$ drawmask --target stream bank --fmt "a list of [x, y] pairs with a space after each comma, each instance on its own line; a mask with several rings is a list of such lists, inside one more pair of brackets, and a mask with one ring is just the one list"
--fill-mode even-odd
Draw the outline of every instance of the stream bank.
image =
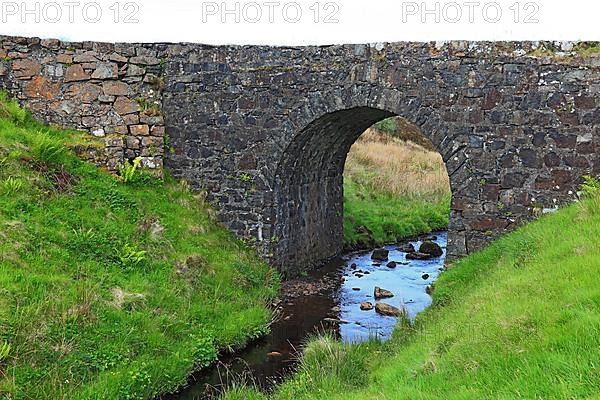
[[[271, 326], [271, 333], [237, 353], [224, 356], [216, 365], [193, 376], [188, 387], [176, 395], [169, 396], [164, 399], [191, 400], [211, 399], [233, 383], [243, 383], [255, 385], [265, 391], [271, 390], [294, 371], [303, 346], [308, 337], [327, 331], [346, 343], [360, 342], [373, 337], [383, 340], [389, 339], [398, 318], [379, 314], [375, 308], [376, 302], [403, 310], [411, 321], [422, 311], [431, 304], [430, 289], [444, 266], [447, 238], [447, 231], [427, 235], [422, 238], [367, 251], [347, 253], [331, 261], [323, 267], [310, 273], [306, 276], [283, 283], [280, 297], [274, 304], [274, 320]], [[420, 260], [419, 253], [412, 253], [413, 248], [418, 250], [426, 239], [438, 245], [442, 255]], [[393, 294], [393, 297], [375, 299], [375, 288], [380, 288], [379, 294]], [[385, 250], [377, 260], [380, 250]], [[364, 307], [369, 302], [372, 308]]]

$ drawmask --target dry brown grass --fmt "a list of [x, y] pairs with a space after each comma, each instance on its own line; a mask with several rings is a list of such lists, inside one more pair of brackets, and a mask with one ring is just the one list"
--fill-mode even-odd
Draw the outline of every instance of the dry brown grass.
[[401, 140], [379, 132], [373, 129], [369, 129], [354, 143], [347, 157], [345, 168], [345, 177], [360, 184], [369, 186], [375, 190], [387, 192], [399, 196], [416, 197], [429, 196], [437, 198], [444, 196], [450, 191], [449, 178], [443, 161], [439, 153], [431, 151], [411, 142]]

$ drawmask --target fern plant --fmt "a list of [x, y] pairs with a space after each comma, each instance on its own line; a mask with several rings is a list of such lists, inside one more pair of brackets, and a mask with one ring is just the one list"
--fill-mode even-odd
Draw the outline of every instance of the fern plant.
[[136, 176], [136, 172], [141, 162], [141, 156], [134, 159], [133, 163], [130, 163], [128, 159], [123, 163], [119, 169], [120, 175], [123, 182], [126, 183], [132, 182]]
[[126, 269], [133, 269], [140, 266], [145, 262], [146, 258], [146, 251], [140, 250], [135, 246], [129, 243], [125, 243], [121, 249], [117, 249], [117, 256], [122, 266]]

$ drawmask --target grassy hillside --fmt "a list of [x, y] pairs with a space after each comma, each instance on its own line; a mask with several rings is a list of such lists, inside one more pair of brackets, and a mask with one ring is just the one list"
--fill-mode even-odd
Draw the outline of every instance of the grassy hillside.
[[[401, 321], [391, 341], [383, 344], [373, 342], [354, 346], [344, 346], [328, 338], [315, 339], [308, 347], [298, 375], [281, 387], [270, 399], [449, 399], [599, 399], [600, 393], [600, 184], [591, 181], [587, 189], [587, 200], [547, 216], [497, 241], [487, 248], [460, 261], [440, 277], [434, 292], [434, 305], [418, 317], [414, 327]], [[237, 389], [228, 394], [227, 399], [264, 399], [263, 395], [248, 389]]]
[[265, 305], [267, 300], [277, 292], [277, 275], [222, 229], [201, 195], [192, 195], [186, 186], [167, 178], [162, 181], [136, 171], [127, 183], [77, 159], [67, 148], [74, 145], [91, 146], [81, 134], [53, 129], [35, 123], [14, 103], [0, 95], [0, 399], [145, 399], [152, 395], [173, 389], [183, 382], [193, 369], [205, 366], [214, 360], [219, 349], [238, 346], [263, 332], [271, 316]]
[[348, 247], [364, 247], [396, 241], [398, 237], [406, 237], [446, 228], [448, 224], [450, 200], [449, 179], [443, 162], [439, 154], [423, 147], [397, 138], [375, 129], [370, 129], [362, 135], [352, 147], [347, 158], [344, 175], [344, 230], [345, 240]]

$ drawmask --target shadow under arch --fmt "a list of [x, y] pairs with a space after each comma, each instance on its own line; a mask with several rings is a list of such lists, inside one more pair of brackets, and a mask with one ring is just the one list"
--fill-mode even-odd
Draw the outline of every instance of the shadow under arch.
[[[364, 131], [376, 123], [390, 117], [397, 116], [395, 112], [368, 106], [358, 106], [325, 113], [297, 132], [283, 153], [277, 166], [274, 183], [274, 203], [272, 221], [275, 221], [271, 246], [272, 262], [286, 276], [294, 276], [304, 270], [311, 269], [343, 251], [343, 175], [346, 157], [352, 145]], [[430, 137], [423, 135], [438, 147], [440, 137]]]

